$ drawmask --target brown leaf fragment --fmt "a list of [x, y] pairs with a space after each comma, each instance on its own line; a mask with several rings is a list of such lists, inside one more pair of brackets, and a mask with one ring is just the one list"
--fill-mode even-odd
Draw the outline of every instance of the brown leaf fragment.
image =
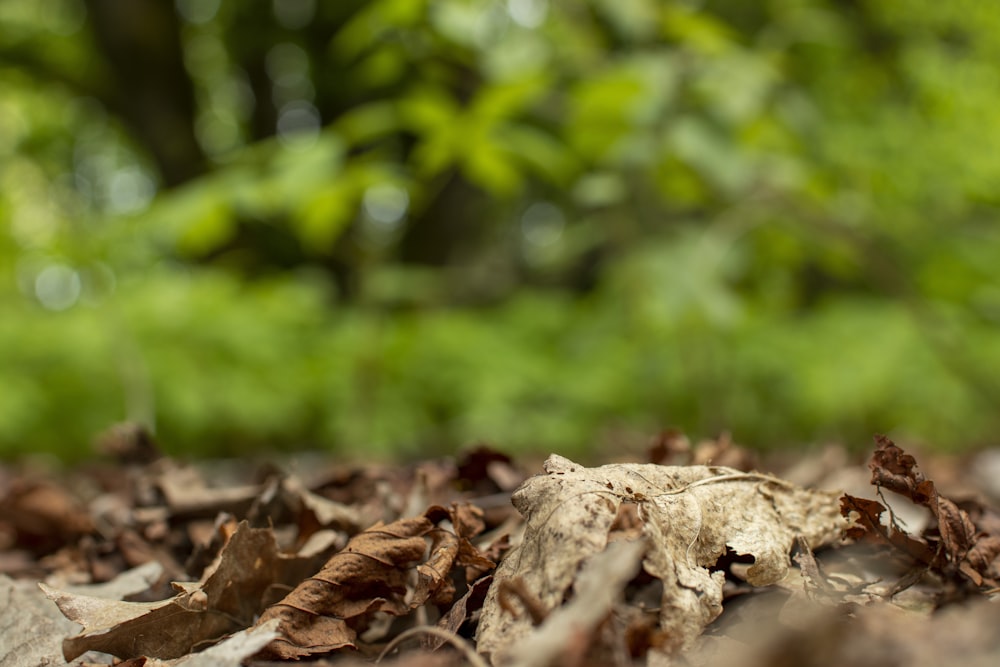
[[331, 500], [308, 489], [300, 478], [292, 475], [281, 480], [281, 488], [284, 502], [296, 513], [299, 531], [298, 540], [303, 541], [314, 533], [323, 528], [337, 528], [353, 534], [361, 530], [363, 520], [357, 508]]
[[671, 428], [661, 431], [652, 438], [647, 448], [646, 457], [648, 463], [664, 465], [683, 465], [691, 462], [691, 443], [685, 434], [679, 430]]
[[155, 439], [147, 426], [136, 422], [122, 422], [114, 424], [98, 435], [95, 444], [96, 450], [105, 455], [113, 457], [123, 464], [150, 464], [163, 456]]
[[[923, 530], [920, 536], [914, 537], [899, 529], [892, 522], [887, 526], [882, 524], [881, 515], [886, 509], [881, 503], [845, 496], [842, 500], [842, 511], [846, 517], [852, 510], [857, 524], [847, 532], [850, 537], [861, 538], [867, 536], [882, 540], [947, 578], [960, 577], [968, 580], [977, 586], [992, 585], [996, 582], [993, 564], [1000, 549], [995, 540], [1000, 539], [1000, 535], [992, 535], [976, 525], [969, 513], [953, 501], [940, 495], [934, 483], [917, 470], [917, 460], [884, 436], [876, 436], [877, 446], [869, 466], [872, 471], [872, 484], [889, 489], [928, 509], [935, 521]], [[984, 508], [979, 508], [976, 514], [988, 522], [994, 514]]]
[[[487, 575], [472, 584], [461, 598], [456, 601], [437, 623], [437, 627], [452, 635], [457, 634], [464, 624], [477, 614], [481, 608], [492, 579], [492, 575]], [[423, 647], [428, 650], [435, 650], [447, 641], [440, 635], [427, 635], [422, 641]]]
[[442, 528], [436, 528], [429, 532], [432, 540], [429, 559], [417, 566], [418, 578], [415, 597], [436, 604], [443, 604], [449, 602], [454, 598], [455, 588], [450, 579], [450, 572], [458, 554], [459, 549], [458, 538], [454, 533]]
[[[485, 528], [484, 513], [482, 509], [468, 503], [452, 503], [450, 507], [433, 506], [425, 511], [425, 516], [436, 524], [445, 520], [450, 521], [452, 531], [446, 531], [454, 537], [454, 546], [449, 546], [448, 550], [455, 549], [450, 558], [456, 566], [464, 568], [466, 573], [466, 582], [471, 583], [495, 567], [495, 561], [472, 544], [471, 539], [482, 532]], [[450, 542], [451, 538], [444, 535], [435, 536], [436, 543], [432, 546], [432, 557], [444, 546], [444, 542]]]
[[868, 467], [872, 470], [872, 485], [883, 487], [907, 497], [917, 504], [926, 505], [936, 493], [933, 486], [917, 469], [916, 459], [911, 455], [907, 454], [891, 440], [883, 435], [875, 436], [877, 446]]
[[282, 600], [265, 611], [259, 622], [278, 619], [280, 636], [261, 653], [265, 658], [296, 659], [357, 646], [358, 636], [367, 627], [371, 613], [381, 612], [394, 616], [401, 616], [428, 602], [439, 604], [450, 603], [455, 592], [450, 573], [459, 559], [462, 541], [468, 541], [442, 525], [445, 519], [464, 530], [469, 528], [466, 511], [455, 507], [450, 511], [434, 505], [423, 516], [401, 519], [389, 524], [380, 523], [353, 537], [342, 550], [329, 559], [320, 571], [300, 584]]
[[856, 523], [846, 530], [846, 536], [856, 540], [868, 539], [890, 545], [908, 555], [917, 562], [929, 565], [935, 559], [935, 552], [925, 541], [913, 538], [904, 531], [893, 525], [885, 526], [882, 522], [882, 514], [886, 511], [886, 507], [877, 501], [852, 496], [845, 494], [841, 499], [841, 513], [846, 518], [853, 518]]
[[457, 482], [479, 496], [500, 491], [510, 492], [523, 480], [524, 475], [514, 468], [510, 457], [485, 445], [480, 445], [464, 453], [457, 464]]
[[485, 530], [484, 510], [474, 505], [466, 503], [452, 503], [448, 511], [450, 520], [454, 528], [455, 533], [458, 538], [458, 550], [455, 560], [456, 565], [465, 569], [465, 579], [468, 584], [479, 579], [485, 574], [492, 571], [496, 565], [496, 560], [491, 553], [487, 553], [474, 546], [471, 540]]
[[175, 516], [210, 517], [221, 512], [225, 512], [244, 517], [261, 492], [260, 485], [247, 485], [216, 488], [209, 486], [198, 471], [191, 467], [183, 467], [172, 465], [166, 467], [156, 478], [156, 484], [166, 500], [170, 512]]
[[948, 560], [953, 563], [961, 563], [976, 540], [976, 528], [967, 513], [961, 509], [951, 500], [938, 496], [935, 514], [938, 520], [938, 527], [943, 545], [947, 553]]
[[[273, 640], [259, 653], [260, 657], [272, 659], [298, 659], [311, 655], [331, 652], [345, 648], [356, 648], [357, 631], [348, 625], [344, 619], [316, 614], [287, 605], [283, 607], [273, 607], [269, 609], [266, 620], [278, 622], [279, 636]], [[379, 601], [369, 601], [369, 606], [376, 607]]]
[[175, 584], [180, 593], [170, 599], [148, 603], [109, 600], [55, 590], [40, 584], [66, 617], [84, 626], [80, 634], [63, 641], [63, 652], [68, 661], [90, 650], [102, 651], [125, 659], [142, 656], [171, 659], [214, 643], [228, 634], [251, 625], [255, 616], [263, 610], [266, 594], [272, 586], [289, 584], [282, 578], [295, 571], [294, 563], [288, 564], [278, 553], [272, 531], [265, 529], [252, 529], [243, 522], [222, 550], [217, 561], [207, 570], [202, 583], [191, 582]]
[[17, 479], [6, 489], [0, 489], [0, 533], [11, 533], [16, 545], [40, 555], [52, 552], [65, 545], [72, 544], [81, 536], [94, 530], [93, 520], [82, 504], [63, 487], [49, 481]]
[[440, 516], [440, 512], [444, 511], [454, 527], [454, 531], [457, 536], [469, 539], [481, 533], [485, 527], [482, 509], [468, 503], [453, 503], [449, 509], [439, 508], [432, 508], [426, 513], [430, 518], [432, 511], [435, 516]]
[[661, 581], [663, 586], [658, 625], [666, 638], [665, 648], [673, 653], [688, 645], [721, 610], [724, 572], [709, 570], [728, 549], [755, 559], [746, 576], [752, 585], [767, 585], [783, 578], [789, 567], [789, 553], [794, 539], [801, 535], [812, 548], [838, 540], [844, 524], [837, 511], [836, 494], [806, 491], [778, 478], [716, 466], [671, 467], [648, 464], [617, 464], [588, 469], [553, 454], [544, 465], [545, 474], [530, 478], [512, 495], [512, 501], [526, 521], [523, 543], [506, 556], [498, 567], [484, 606], [477, 636], [478, 650], [497, 664], [533, 630], [528, 615], [511, 615], [500, 605], [499, 594], [509, 580], [519, 577], [547, 611], [559, 608], [578, 581], [579, 566], [589, 557], [604, 551], [621, 502], [636, 502], [649, 548], [644, 557], [643, 569]]
[[978, 538], [973, 546], [966, 555], [966, 559], [970, 567], [983, 581], [976, 582], [978, 586], [987, 583], [993, 587], [997, 587], [997, 581], [1000, 577], [1000, 540], [1000, 536], [983, 536]]
[[698, 465], [712, 465], [728, 467], [743, 471], [749, 471], [757, 468], [757, 458], [754, 453], [734, 443], [729, 433], [724, 433], [714, 440], [704, 440], [697, 443], [692, 452], [691, 464]]

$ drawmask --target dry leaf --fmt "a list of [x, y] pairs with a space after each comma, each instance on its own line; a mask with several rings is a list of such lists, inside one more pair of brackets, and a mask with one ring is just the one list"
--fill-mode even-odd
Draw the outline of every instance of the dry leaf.
[[846, 535], [854, 539], [870, 538], [876, 541], [883, 541], [909, 556], [922, 565], [930, 565], [935, 557], [935, 552], [924, 541], [913, 538], [890, 521], [887, 525], [881, 520], [886, 507], [877, 501], [852, 496], [846, 493], [841, 499], [841, 512], [846, 517], [853, 518], [855, 524], [846, 530]]
[[214, 516], [221, 512], [243, 516], [261, 492], [260, 486], [255, 484], [214, 488], [209, 486], [198, 470], [192, 467], [183, 467], [175, 465], [165, 465], [163, 471], [156, 477], [156, 484], [162, 493], [172, 514], [184, 516]]
[[364, 521], [357, 508], [333, 501], [309, 490], [298, 476], [288, 476], [281, 480], [281, 489], [287, 497], [285, 503], [297, 510], [299, 527], [299, 539], [303, 540], [321, 528], [335, 527], [354, 533], [361, 529]]
[[264, 654], [269, 657], [292, 659], [354, 646], [358, 631], [347, 622], [378, 610], [401, 615], [407, 611], [406, 596], [409, 567], [423, 559], [427, 546], [423, 538], [433, 526], [425, 517], [398, 520], [390, 525], [379, 524], [352, 538], [344, 549], [329, 560], [322, 570], [297, 586], [288, 596], [268, 609], [261, 617], [260, 622], [278, 619], [280, 637], [271, 642]]
[[[998, 586], [996, 561], [1000, 552], [1000, 535], [990, 533], [986, 528], [991, 526], [977, 527], [970, 515], [953, 501], [940, 495], [933, 481], [926, 478], [917, 468], [916, 459], [905, 452], [885, 436], [876, 436], [877, 447], [869, 464], [872, 474], [871, 483], [879, 488], [886, 488], [907, 498], [915, 504], [927, 508], [934, 520], [919, 536], [912, 536], [897, 526], [892, 517], [884, 523], [882, 518], [887, 509], [882, 503], [846, 495], [841, 500], [843, 514], [856, 522], [847, 534], [856, 539], [870, 539], [886, 543], [909, 556], [922, 566], [927, 566], [948, 578], [965, 578], [975, 585], [993, 588]], [[980, 516], [987, 517], [988, 513], [980, 511]]]
[[[472, 615], [480, 610], [492, 579], [492, 575], [488, 575], [473, 583], [462, 597], [453, 603], [450, 609], [438, 620], [437, 627], [451, 635], [457, 635], [462, 626], [469, 620]], [[446, 640], [440, 635], [428, 635], [422, 641], [423, 649], [434, 650], [443, 645]]]
[[[449, 603], [455, 592], [451, 577], [454, 568], [463, 567], [477, 571], [485, 565], [493, 566], [467, 540], [483, 527], [477, 517], [479, 510], [466, 505], [454, 505], [448, 510], [434, 505], [423, 516], [401, 519], [387, 525], [380, 523], [353, 537], [342, 551], [330, 558], [320, 571], [300, 584], [282, 600], [265, 611], [259, 622], [279, 619], [279, 637], [261, 653], [268, 658], [295, 659], [356, 646], [357, 637], [367, 628], [372, 614], [379, 612], [393, 616], [401, 616], [426, 603]], [[454, 530], [444, 528], [444, 520], [449, 520]]]
[[663, 582], [659, 623], [669, 652], [683, 649], [721, 612], [723, 572], [709, 570], [727, 550], [755, 557], [746, 577], [752, 585], [766, 585], [780, 580], [789, 569], [789, 552], [796, 537], [801, 537], [813, 548], [837, 540], [845, 521], [838, 515], [837, 495], [800, 489], [780, 479], [716, 466], [667, 467], [648, 464], [620, 464], [588, 469], [553, 454], [544, 465], [545, 474], [528, 479], [513, 495], [512, 501], [527, 522], [523, 542], [500, 563], [484, 605], [478, 632], [478, 650], [498, 665], [509, 659], [511, 648], [532, 634], [532, 622], [525, 614], [513, 615], [503, 610], [496, 592], [516, 577], [545, 608], [551, 611], [560, 606], [578, 580], [579, 567], [588, 557], [606, 550], [609, 532], [623, 502], [636, 502], [649, 544], [642, 567]]
[[17, 479], [7, 488], [0, 488], [0, 534], [7, 533], [12, 535], [17, 545], [40, 555], [50, 553], [67, 544], [73, 544], [76, 540], [94, 529], [94, 524], [85, 507], [62, 486], [50, 482]]
[[158, 562], [148, 562], [121, 573], [109, 581], [95, 584], [75, 585], [63, 581], [59, 575], [51, 575], [45, 583], [53, 588], [57, 588], [66, 592], [106, 599], [122, 600], [134, 595], [147, 591], [159, 581], [163, 574], [163, 568]]
[[145, 656], [167, 659], [176, 658], [222, 639], [226, 635], [251, 625], [255, 617], [267, 606], [269, 594], [273, 586], [288, 586], [299, 580], [309, 565], [295, 558], [279, 555], [272, 531], [265, 529], [251, 529], [244, 521], [237, 529], [223, 549], [216, 563], [207, 570], [202, 583], [179, 583], [174, 586], [183, 591], [171, 599], [145, 603], [110, 600], [58, 590], [39, 584], [67, 618], [85, 626], [80, 634], [64, 640], [63, 651], [68, 661], [90, 650], [102, 651], [124, 659]]

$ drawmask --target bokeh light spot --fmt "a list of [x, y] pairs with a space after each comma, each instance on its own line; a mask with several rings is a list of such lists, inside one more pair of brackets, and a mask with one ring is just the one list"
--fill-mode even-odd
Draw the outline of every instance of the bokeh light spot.
[[301, 46], [289, 42], [285, 42], [276, 45], [269, 50], [266, 57], [266, 67], [268, 75], [275, 84], [282, 86], [297, 86], [307, 79], [309, 68], [309, 61], [308, 56]]
[[276, 19], [285, 29], [296, 30], [306, 27], [312, 20], [315, 14], [316, 4], [315, 0], [273, 0], [273, 11]]
[[525, 210], [521, 220], [521, 229], [524, 240], [534, 246], [549, 246], [561, 240], [565, 225], [565, 217], [561, 210], [551, 203], [542, 201], [533, 204]]
[[363, 206], [366, 214], [374, 221], [388, 227], [396, 226], [404, 218], [409, 206], [409, 195], [404, 188], [391, 184], [379, 184], [367, 188], [363, 196]]
[[507, 0], [507, 12], [513, 21], [524, 28], [533, 29], [539, 27], [544, 22], [548, 12], [548, 0]]
[[151, 178], [141, 169], [137, 167], [126, 167], [115, 172], [109, 180], [107, 188], [107, 201], [108, 207], [111, 212], [120, 214], [140, 212], [148, 206], [155, 192], [155, 186]]
[[70, 267], [63, 264], [51, 264], [38, 273], [34, 283], [35, 296], [44, 308], [55, 311], [65, 310], [72, 306], [78, 301], [81, 291], [81, 281], [79, 273]]
[[286, 147], [296, 149], [308, 148], [317, 142], [321, 125], [321, 120], [319, 112], [313, 104], [303, 101], [296, 101], [285, 105], [279, 113], [277, 124], [277, 135], [280, 142]]
[[222, 0], [177, 0], [176, 5], [179, 14], [188, 22], [194, 24], [203, 24], [212, 20], [217, 13]]

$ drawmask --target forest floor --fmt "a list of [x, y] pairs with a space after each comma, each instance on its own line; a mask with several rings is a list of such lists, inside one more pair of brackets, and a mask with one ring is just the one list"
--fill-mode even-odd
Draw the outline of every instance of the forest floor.
[[1000, 451], [986, 450], [959, 456], [912, 454], [878, 436], [869, 455], [853, 455], [838, 447], [762, 459], [725, 438], [693, 444], [669, 431], [655, 437], [643, 459], [585, 467], [559, 456], [522, 462], [484, 446], [447, 458], [398, 465], [349, 465], [306, 453], [286, 462], [214, 461], [183, 463], [164, 456], [143, 429], [120, 424], [102, 438], [103, 461], [57, 472], [26, 465], [0, 467], [0, 666], [15, 667], [46, 665], [279, 665], [301, 660], [316, 665], [392, 664], [419, 667], [463, 665], [615, 665], [770, 666], [1000, 665]]

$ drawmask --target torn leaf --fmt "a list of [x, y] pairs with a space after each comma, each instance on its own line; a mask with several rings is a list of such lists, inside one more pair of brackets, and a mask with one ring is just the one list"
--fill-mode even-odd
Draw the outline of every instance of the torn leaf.
[[780, 581], [789, 568], [789, 551], [798, 536], [814, 548], [837, 540], [845, 523], [838, 511], [837, 494], [808, 491], [777, 478], [715, 466], [668, 467], [649, 464], [619, 464], [587, 469], [555, 454], [544, 463], [545, 474], [528, 479], [512, 496], [512, 501], [527, 522], [523, 542], [500, 563], [484, 605], [477, 636], [478, 650], [499, 665], [508, 660], [512, 649], [535, 631], [527, 614], [514, 615], [504, 610], [497, 596], [504, 583], [516, 578], [549, 611], [559, 608], [577, 584], [579, 567], [586, 559], [606, 549], [609, 532], [623, 502], [636, 503], [649, 546], [642, 564], [645, 570], [662, 581], [663, 591], [658, 621], [669, 653], [687, 647], [721, 611], [724, 572], [709, 570], [727, 550], [755, 557], [746, 579], [756, 586]]
[[872, 474], [871, 483], [877, 487], [888, 489], [927, 509], [934, 521], [917, 536], [912, 536], [896, 525], [891, 515], [887, 522], [882, 518], [887, 509], [882, 503], [846, 495], [841, 500], [842, 513], [855, 521], [847, 533], [854, 539], [867, 539], [888, 544], [912, 558], [918, 563], [950, 578], [966, 579], [979, 587], [996, 588], [1000, 582], [997, 577], [1000, 552], [1000, 535], [993, 534], [984, 526], [977, 526], [968, 512], [953, 501], [939, 494], [935, 484], [918, 470], [917, 461], [885, 436], [876, 436], [877, 447], [869, 464]]

